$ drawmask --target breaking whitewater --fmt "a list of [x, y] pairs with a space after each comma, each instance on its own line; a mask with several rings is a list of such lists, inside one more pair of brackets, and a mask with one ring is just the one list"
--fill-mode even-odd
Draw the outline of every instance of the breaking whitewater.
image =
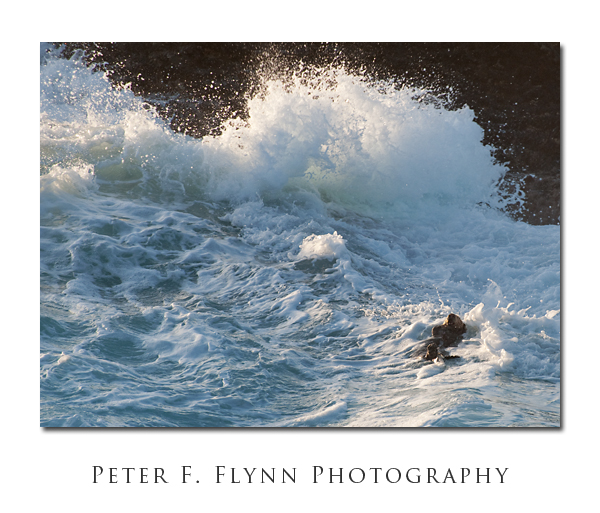
[[[449, 111], [426, 90], [403, 88], [336, 68], [298, 70], [284, 78], [265, 78], [259, 94], [248, 100], [248, 119], [229, 119], [220, 135], [197, 139], [172, 131], [151, 106], [126, 87], [115, 87], [102, 71], [94, 72], [76, 55], [70, 59], [42, 45], [40, 76], [41, 426], [221, 427], [232, 426], [393, 427], [441, 426], [448, 427], [560, 426], [560, 226], [532, 225], [509, 218], [502, 209], [506, 201], [519, 202], [521, 192], [503, 200], [496, 189], [506, 169], [494, 163], [470, 108]], [[450, 352], [460, 358], [427, 362], [412, 355], [448, 313], [457, 313], [468, 327], [461, 343]]]

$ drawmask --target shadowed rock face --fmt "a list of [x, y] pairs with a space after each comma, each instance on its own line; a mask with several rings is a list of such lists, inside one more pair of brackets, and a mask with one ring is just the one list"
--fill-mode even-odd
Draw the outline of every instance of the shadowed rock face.
[[420, 349], [416, 351], [416, 356], [420, 356], [426, 360], [434, 360], [439, 356], [446, 358], [459, 358], [456, 356], [450, 356], [445, 353], [444, 349], [457, 345], [462, 338], [462, 335], [467, 331], [466, 326], [459, 316], [450, 313], [443, 324], [432, 327], [432, 337], [424, 341]]
[[222, 122], [232, 116], [246, 114], [246, 98], [256, 92], [260, 82], [256, 77], [262, 73], [282, 73], [300, 63], [322, 65], [343, 63], [350, 69], [363, 69], [374, 77], [394, 80], [401, 84], [427, 87], [450, 108], [460, 108], [466, 104], [475, 112], [475, 119], [485, 131], [483, 142], [496, 148], [493, 154], [497, 161], [506, 164], [509, 170], [499, 188], [501, 194], [507, 194], [519, 189], [524, 192], [523, 205], [508, 205], [505, 210], [515, 218], [533, 224], [558, 224], [560, 220], [560, 47], [557, 43], [157, 43], [69, 43], [65, 45], [67, 56], [78, 49], [85, 49], [87, 60], [107, 70], [115, 82], [130, 83], [132, 90], [157, 107], [160, 114], [169, 120], [173, 129], [197, 137], [219, 133]]

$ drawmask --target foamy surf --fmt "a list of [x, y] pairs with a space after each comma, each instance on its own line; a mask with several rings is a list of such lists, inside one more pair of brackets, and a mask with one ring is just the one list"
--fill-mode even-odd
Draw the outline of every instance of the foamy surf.
[[[40, 70], [41, 200], [41, 416], [43, 425], [203, 426], [558, 426], [560, 365], [560, 235], [558, 226], [532, 226], [509, 219], [500, 210], [496, 185], [504, 170], [493, 162], [470, 108], [450, 112], [434, 102], [422, 102], [424, 91], [399, 89], [390, 83], [370, 81], [341, 69], [312, 70], [318, 80], [304, 80], [300, 72], [284, 79], [266, 78], [261, 94], [249, 100], [249, 120], [231, 119], [220, 136], [197, 139], [173, 133], [151, 108], [127, 88], [115, 88], [102, 72], [93, 72], [78, 60], [44, 53]], [[429, 364], [410, 357], [414, 349], [450, 311], [462, 316], [469, 330], [455, 351], [459, 359]]]

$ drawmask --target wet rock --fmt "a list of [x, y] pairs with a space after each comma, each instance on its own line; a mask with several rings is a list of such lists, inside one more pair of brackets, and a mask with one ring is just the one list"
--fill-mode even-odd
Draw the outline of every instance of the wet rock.
[[522, 201], [506, 205], [505, 211], [515, 218], [533, 224], [559, 224], [560, 218], [560, 45], [555, 43], [142, 43], [65, 43], [67, 55], [83, 49], [89, 62], [107, 71], [115, 82], [131, 84], [132, 90], [154, 105], [165, 119], [169, 119], [173, 129], [197, 137], [219, 134], [223, 122], [233, 116], [246, 117], [246, 99], [255, 93], [261, 82], [256, 78], [262, 73], [284, 73], [300, 63], [322, 65], [341, 63], [351, 69], [360, 69], [377, 78], [392, 79], [400, 85], [427, 87], [449, 108], [460, 108], [467, 104], [474, 112], [476, 121], [484, 130], [483, 143], [494, 147], [493, 157], [509, 169], [499, 186], [499, 193], [507, 198], [518, 190], [522, 191]]

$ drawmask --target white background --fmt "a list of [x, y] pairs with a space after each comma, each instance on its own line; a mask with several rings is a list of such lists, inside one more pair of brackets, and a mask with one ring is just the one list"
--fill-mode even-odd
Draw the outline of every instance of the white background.
[[[127, 511], [348, 511], [381, 510], [508, 511], [584, 511], [594, 507], [595, 467], [598, 455], [597, 424], [598, 389], [596, 344], [600, 342], [597, 327], [598, 254], [597, 231], [598, 156], [591, 152], [597, 147], [598, 93], [596, 14], [582, 2], [571, 2], [553, 10], [551, 2], [529, 9], [525, 2], [509, 1], [483, 8], [483, 2], [331, 3], [309, 1], [300, 3], [258, 2], [229, 2], [223, 7], [195, 4], [138, 4], [130, 9], [122, 2], [106, 2], [85, 7], [77, 2], [12, 7], [4, 21], [8, 30], [2, 37], [2, 189], [2, 350], [2, 439], [0, 485], [0, 507], [3, 511], [84, 512]], [[204, 40], [477, 41], [560, 41], [562, 46], [562, 194], [562, 429], [392, 430], [240, 430], [42, 430], [39, 422], [39, 42], [54, 39], [79, 41], [100, 40]], [[403, 478], [399, 484], [313, 484], [310, 473], [312, 465], [349, 469], [357, 467], [437, 468], [439, 473], [464, 467], [508, 467], [504, 484], [408, 484]], [[297, 468], [297, 484], [215, 484], [215, 466]], [[123, 484], [92, 484], [92, 465], [107, 467], [163, 467], [170, 484]], [[193, 479], [186, 486], [180, 483], [181, 465], [192, 465]]]

